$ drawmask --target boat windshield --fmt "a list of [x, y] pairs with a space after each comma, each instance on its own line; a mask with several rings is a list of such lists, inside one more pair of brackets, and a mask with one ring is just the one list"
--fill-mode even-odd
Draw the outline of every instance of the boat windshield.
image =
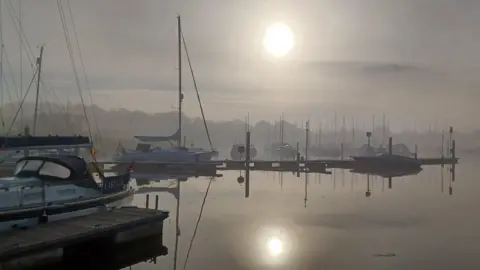
[[70, 169], [59, 164], [54, 162], [39, 160], [23, 160], [17, 164], [14, 175], [22, 177], [23, 176], [29, 176], [37, 174], [40, 176], [57, 177], [55, 178], [66, 179], [70, 177], [71, 173]]

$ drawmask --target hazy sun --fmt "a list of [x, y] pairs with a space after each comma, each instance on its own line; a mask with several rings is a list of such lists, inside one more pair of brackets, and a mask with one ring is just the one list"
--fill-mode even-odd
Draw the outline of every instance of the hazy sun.
[[282, 57], [286, 55], [293, 48], [294, 42], [294, 36], [289, 26], [283, 23], [276, 22], [270, 25], [266, 28], [265, 37], [264, 35], [263, 43], [265, 50], [270, 54], [276, 57]]

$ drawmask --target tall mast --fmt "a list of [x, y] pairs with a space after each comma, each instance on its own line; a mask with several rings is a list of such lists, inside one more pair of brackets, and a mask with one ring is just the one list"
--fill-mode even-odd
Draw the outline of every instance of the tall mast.
[[43, 51], [44, 47], [42, 45], [40, 48], [40, 55], [37, 59], [38, 72], [37, 79], [37, 83], [36, 96], [35, 103], [34, 114], [33, 129], [32, 133], [35, 137], [36, 133], [36, 125], [37, 123], [38, 109], [39, 93], [41, 81], [41, 71], [42, 61]]
[[[3, 6], [3, 2], [4, 1], [0, 0], [0, 96], [1, 102], [0, 106], [2, 107], [4, 106], [3, 79], [4, 81], [3, 72], [3, 55], [4, 51], [3, 34], [3, 22], [2, 18]], [[4, 125], [3, 111], [1, 116], [2, 122], [2, 127], [5, 128], [3, 125]]]
[[182, 102], [183, 98], [182, 87], [182, 39], [181, 24], [180, 15], [177, 16], [178, 26], [178, 96], [179, 110], [178, 121], [179, 125], [178, 132], [179, 132], [178, 139], [178, 144], [179, 148], [181, 146], [182, 130]]
[[[23, 11], [22, 4], [22, 0], [19, 0], [19, 41], [20, 49], [19, 47], [20, 53], [20, 97], [23, 98], [23, 49], [22, 30], [22, 15]], [[23, 129], [23, 108], [21, 108], [20, 111], [20, 122]]]

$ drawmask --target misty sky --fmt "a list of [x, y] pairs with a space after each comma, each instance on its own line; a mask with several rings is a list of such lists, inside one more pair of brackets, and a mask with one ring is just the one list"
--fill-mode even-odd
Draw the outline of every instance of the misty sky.
[[[339, 115], [353, 115], [370, 125], [372, 112], [379, 116], [385, 111], [393, 126], [408, 128], [436, 121], [441, 125], [453, 124], [459, 128], [474, 128], [478, 126], [474, 116], [480, 112], [477, 103], [480, 97], [480, 2], [475, 0], [349, 0], [326, 1], [318, 0], [286, 1], [231, 0], [70, 0], [71, 7], [87, 73], [95, 103], [104, 108], [123, 108], [156, 112], [172, 110], [176, 102], [177, 76], [177, 57], [176, 16], [181, 13], [183, 29], [207, 117], [213, 120], [242, 119], [249, 111], [253, 120], [278, 118], [281, 112], [285, 112], [287, 120], [312, 118], [331, 121], [335, 109]], [[23, 29], [33, 52], [38, 55], [38, 45], [45, 45], [43, 76], [46, 84], [54, 90], [59, 100], [64, 102], [68, 96], [73, 102], [79, 100], [56, 0], [3, 0], [2, 17], [5, 54], [12, 69], [5, 67], [8, 87], [13, 94], [12, 76], [19, 89], [20, 42], [11, 17], [13, 7], [17, 15], [21, 4]], [[264, 52], [261, 41], [266, 27], [276, 21], [284, 22], [292, 28], [295, 36], [295, 48], [286, 58], [274, 60]], [[186, 60], [184, 70], [185, 112], [192, 116], [200, 115]], [[24, 53], [23, 89], [26, 89], [32, 77], [32, 70]], [[68, 22], [76, 63], [80, 64], [71, 23]], [[63, 1], [65, 16], [69, 19], [68, 5]], [[53, 95], [45, 89], [49, 101], [57, 101]]]

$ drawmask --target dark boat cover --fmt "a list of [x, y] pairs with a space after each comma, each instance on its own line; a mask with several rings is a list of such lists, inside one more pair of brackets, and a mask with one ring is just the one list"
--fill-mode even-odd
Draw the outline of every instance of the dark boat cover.
[[16, 136], [12, 136], [8, 137], [2, 136], [0, 139], [0, 148], [7, 148], [28, 147], [51, 146], [62, 145], [62, 146], [66, 145], [70, 146], [90, 144], [90, 140], [89, 137], [81, 136]]

